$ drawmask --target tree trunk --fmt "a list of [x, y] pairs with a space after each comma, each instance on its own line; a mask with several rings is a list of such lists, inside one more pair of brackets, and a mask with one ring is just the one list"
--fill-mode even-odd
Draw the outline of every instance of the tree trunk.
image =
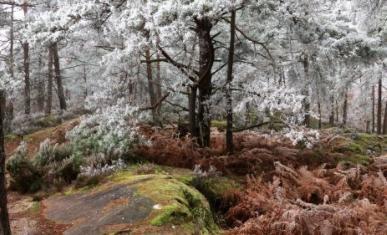
[[[31, 112], [31, 93], [30, 74], [30, 62], [29, 49], [29, 45], [27, 42], [23, 42], [22, 47], [23, 47], [24, 61], [23, 66], [24, 64], [24, 81], [25, 85], [24, 94], [24, 102], [25, 114], [29, 115]], [[28, 9], [27, 2], [28, 1], [24, 1], [23, 9], [24, 15], [25, 17]]]
[[[162, 85], [161, 78], [161, 69], [160, 56], [158, 51], [157, 54], [157, 60], [158, 60], [156, 64], [156, 94], [157, 100], [161, 99], [162, 97], [162, 92], [161, 83]], [[156, 109], [156, 110], [158, 117], [160, 116], [160, 112], [161, 106], [160, 104]]]
[[12, 77], [14, 80], [14, 10], [15, 6], [13, 4], [11, 7], [11, 16], [10, 33], [10, 55], [9, 57], [11, 79]]
[[51, 45], [52, 55], [54, 67], [55, 75], [55, 79], [57, 86], [57, 91], [60, 107], [61, 110], [66, 110], [67, 108], [62, 81], [61, 73], [60, 68], [60, 62], [59, 58], [58, 49], [57, 43], [55, 43]]
[[386, 100], [386, 104], [384, 112], [384, 118], [383, 129], [383, 133], [384, 135], [387, 134], [387, 102]]
[[39, 59], [39, 68], [38, 85], [38, 95], [37, 99], [38, 109], [39, 112], [43, 112], [44, 111], [45, 93], [45, 82], [43, 77], [41, 76], [42, 72], [42, 58], [40, 54]]
[[47, 93], [47, 98], [46, 102], [45, 111], [46, 115], [52, 114], [51, 113], [52, 109], [53, 87], [53, 66], [52, 51], [53, 50], [49, 49], [48, 54], [48, 70]]
[[319, 99], [317, 106], [318, 105], [319, 120], [318, 121], [318, 129], [321, 129], [322, 127], [322, 116], [321, 107], [321, 103]]
[[83, 78], [85, 87], [84, 90], [84, 99], [86, 99], [88, 95], [88, 89], [87, 78], [86, 67], [84, 64], [83, 69]]
[[377, 113], [377, 133], [380, 134], [382, 133], [382, 80], [380, 77], [378, 87], [378, 96]]
[[5, 102], [6, 104], [5, 92], [2, 90], [0, 90], [0, 234], [9, 235], [11, 235], [11, 231], [9, 222], [9, 218], [7, 204], [6, 182], [5, 175], [5, 159], [4, 138], [3, 123], [5, 112]]
[[200, 146], [205, 147], [209, 147], [210, 145], [211, 126], [210, 105], [210, 100], [212, 89], [212, 69], [215, 58], [214, 57], [214, 47], [213, 42], [211, 37], [212, 23], [208, 18], [205, 17], [200, 19], [196, 19], [197, 32], [199, 41], [199, 47], [200, 53], [199, 60], [199, 73], [200, 75], [198, 83], [199, 93], [198, 102], [199, 100], [198, 115], [199, 137], [199, 142]]
[[308, 87], [309, 79], [309, 60], [307, 55], [305, 54], [303, 59], [303, 63], [305, 78], [305, 86], [303, 90], [303, 94], [305, 97], [303, 101], [304, 111], [305, 115], [304, 116], [304, 124], [306, 127], [310, 127], [310, 110], [309, 91], [309, 85]]
[[227, 79], [226, 90], [226, 107], [227, 117], [226, 140], [226, 144], [227, 152], [229, 153], [233, 153], [234, 149], [233, 140], [233, 118], [232, 95], [232, 90], [231, 88], [233, 77], [234, 51], [235, 51], [235, 28], [236, 14], [235, 10], [231, 11], [230, 34], [230, 41], [228, 61]]
[[335, 114], [336, 118], [336, 123], [339, 123], [339, 107], [338, 100], [337, 98], [334, 102], [336, 103], [336, 107], [335, 105], [336, 110]]
[[197, 91], [197, 87], [194, 85], [193, 84], [190, 88], [189, 97], [189, 118], [190, 130], [192, 137], [197, 139], [199, 137], [197, 121], [196, 116], [196, 109]]
[[156, 109], [153, 106], [156, 104], [157, 100], [154, 88], [154, 84], [152, 70], [152, 65], [151, 58], [150, 49], [147, 49], [145, 52], [146, 64], [147, 78], [148, 84], [148, 91], [150, 100], [150, 104], [153, 108], [151, 109], [152, 113], [153, 122], [156, 123], [158, 123], [158, 117]]
[[375, 131], [375, 86], [372, 86], [372, 128], [371, 133], [374, 133]]
[[332, 94], [330, 98], [331, 106], [331, 113], [329, 119], [329, 123], [331, 127], [333, 127], [335, 122], [335, 104], [333, 95]]
[[31, 112], [31, 93], [30, 74], [30, 68], [29, 70], [30, 65], [29, 48], [29, 44], [26, 42], [23, 43], [24, 63], [24, 83], [25, 87], [24, 92], [24, 102], [25, 114], [29, 115]]
[[343, 111], [343, 127], [345, 127], [347, 123], [347, 119], [348, 103], [348, 94], [346, 89], [344, 96]]

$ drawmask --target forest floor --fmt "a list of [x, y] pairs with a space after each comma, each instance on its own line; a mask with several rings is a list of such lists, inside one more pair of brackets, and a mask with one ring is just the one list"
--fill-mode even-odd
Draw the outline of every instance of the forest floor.
[[[387, 137], [366, 134], [342, 133], [332, 129], [323, 131], [318, 143], [311, 149], [300, 146], [293, 146], [289, 140], [280, 135], [268, 135], [252, 131], [235, 134], [235, 154], [225, 156], [224, 133], [214, 129], [212, 136], [212, 149], [198, 149], [189, 138], [177, 138], [175, 129], [159, 130], [142, 125], [141, 131], [153, 144], [137, 148], [137, 153], [145, 160], [158, 164], [145, 173], [150, 180], [144, 181], [154, 188], [160, 180], [165, 184], [176, 183], [181, 190], [180, 182], [196, 188], [206, 197], [224, 232], [232, 234], [336, 234], [383, 234], [387, 229], [387, 155], [383, 155], [387, 149]], [[22, 195], [10, 191], [9, 198], [10, 215], [14, 234], [62, 234], [65, 230], [69, 234], [81, 234], [82, 230], [78, 233], [70, 233], [75, 230], [69, 224], [78, 224], [77, 215], [68, 219], [65, 214], [52, 214], [60, 208], [72, 208], [74, 201], [79, 201], [80, 208], [86, 198], [101, 199], [99, 192], [123, 184], [108, 178], [93, 191], [79, 191], [78, 197], [67, 193], [72, 190], [68, 188], [58, 195], [54, 195], [42, 200], [39, 195]], [[42, 130], [23, 137], [8, 137], [6, 141], [6, 151], [9, 157], [22, 140], [27, 141], [30, 157], [36, 153], [41, 142], [47, 138], [60, 144], [65, 142], [64, 134], [78, 123], [78, 119], [74, 119], [55, 127]], [[189, 173], [172, 173], [159, 166], [168, 166], [172, 169], [187, 168]], [[202, 177], [192, 176], [192, 171], [197, 165], [201, 166]], [[173, 230], [158, 230], [159, 234], [186, 233]], [[132, 171], [128, 171], [130, 176], [125, 176], [125, 184], [132, 184]], [[105, 207], [105, 205], [85, 205], [92, 211], [98, 207]], [[142, 230], [137, 227], [131, 229], [140, 235]], [[113, 198], [118, 204], [122, 203], [122, 198]], [[91, 219], [79, 226], [95, 221]], [[162, 202], [173, 200], [163, 198]], [[130, 186], [127, 190], [136, 190]], [[156, 196], [155, 200], [161, 200]]]

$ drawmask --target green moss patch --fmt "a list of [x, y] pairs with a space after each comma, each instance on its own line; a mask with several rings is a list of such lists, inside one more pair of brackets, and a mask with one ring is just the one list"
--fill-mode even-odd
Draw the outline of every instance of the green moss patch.
[[331, 143], [331, 148], [332, 152], [340, 153], [344, 155], [338, 159], [339, 162], [343, 162], [351, 164], [357, 164], [368, 165], [372, 160], [372, 156], [377, 156], [383, 154], [387, 148], [387, 138], [380, 136], [370, 134], [358, 133], [349, 133], [337, 138]]
[[177, 226], [181, 228], [200, 231], [200, 234], [216, 234], [218, 230], [218, 226], [215, 224], [208, 201], [206, 199], [200, 192], [170, 175], [157, 174], [149, 175], [144, 175], [138, 176], [129, 171], [123, 171], [109, 178], [114, 182], [133, 184], [136, 188], [139, 195], [148, 197], [156, 203], [155, 208], [149, 218], [149, 224], [153, 226]]

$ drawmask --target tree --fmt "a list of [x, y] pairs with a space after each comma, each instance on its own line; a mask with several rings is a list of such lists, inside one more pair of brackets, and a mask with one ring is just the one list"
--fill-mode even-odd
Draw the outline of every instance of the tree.
[[60, 66], [60, 62], [57, 43], [53, 43], [50, 47], [49, 50], [51, 50], [51, 55], [53, 62], [55, 75], [55, 79], [57, 87], [57, 91], [60, 107], [61, 110], [66, 110], [67, 108], [62, 81], [61, 71]]
[[[24, 100], [25, 110], [25, 114], [29, 115], [31, 112], [31, 90], [30, 71], [30, 55], [29, 49], [30, 51], [29, 45], [27, 41], [24, 41], [22, 47], [23, 47], [24, 63], [23, 61], [24, 71], [24, 96], [25, 102]], [[27, 0], [26, 2], [25, 0], [23, 4], [23, 8], [24, 16], [26, 17], [28, 10]]]
[[379, 78], [378, 83], [378, 95], [377, 112], [377, 134], [382, 134], [382, 80], [383, 79]]
[[4, 131], [3, 133], [4, 128], [3, 123], [5, 111], [5, 104], [6, 102], [5, 97], [5, 92], [4, 90], [0, 90], [0, 233], [6, 235], [11, 235], [11, 231], [9, 222], [9, 218], [7, 204], [6, 182], [5, 175], [5, 161], [6, 155], [5, 157], [4, 140]]
[[226, 142], [227, 150], [229, 153], [233, 153], [234, 149], [233, 138], [233, 118], [232, 95], [232, 86], [231, 86], [233, 78], [234, 55], [235, 45], [236, 22], [236, 12], [235, 10], [231, 10], [230, 31], [230, 42], [228, 60], [227, 80], [226, 87], [226, 100], [227, 104], [226, 111], [227, 115]]

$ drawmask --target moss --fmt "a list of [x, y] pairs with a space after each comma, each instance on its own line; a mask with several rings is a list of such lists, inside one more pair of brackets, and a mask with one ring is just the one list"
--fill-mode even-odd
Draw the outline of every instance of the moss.
[[20, 137], [14, 134], [7, 134], [5, 137], [5, 141], [9, 141], [18, 140], [19, 138]]
[[181, 205], [181, 204], [177, 203], [175, 204], [169, 205], [163, 208], [159, 214], [155, 218], [150, 221], [150, 224], [156, 226], [161, 226], [170, 223], [176, 224], [177, 223], [185, 223], [184, 219], [192, 217], [191, 216], [191, 214], [187, 207]]
[[340, 162], [351, 164], [355, 164], [355, 165], [359, 164], [364, 165], [369, 165], [371, 161], [371, 159], [370, 157], [365, 155], [357, 154], [358, 155], [354, 155], [346, 156], [340, 159]]
[[214, 127], [218, 128], [218, 130], [223, 131], [221, 130], [225, 130], [227, 126], [227, 122], [224, 120], [212, 120], [211, 122], [211, 126]]
[[30, 213], [36, 215], [38, 215], [40, 212], [41, 206], [40, 202], [33, 202], [33, 203], [30, 209], [29, 210]]
[[352, 142], [349, 142], [349, 143], [339, 146], [335, 147], [334, 150], [335, 152], [344, 153], [355, 153], [360, 154], [365, 152], [364, 148], [360, 145], [356, 143]]
[[223, 177], [213, 177], [211, 178], [207, 178], [203, 179], [199, 178], [194, 178], [191, 184], [201, 192], [208, 199], [212, 206], [216, 209], [219, 207], [225, 193], [229, 192], [228, 191], [237, 189], [241, 187], [235, 180], [229, 178]]
[[42, 127], [50, 127], [60, 124], [61, 120], [58, 118], [51, 115], [49, 115], [45, 117], [40, 119], [35, 122], [35, 125]]
[[113, 183], [126, 183], [135, 185], [137, 189], [138, 194], [149, 198], [161, 206], [160, 210], [154, 209], [150, 216], [149, 224], [156, 226], [164, 226], [170, 224], [177, 226], [182, 226], [188, 228], [194, 228], [199, 229], [201, 234], [215, 234], [219, 227], [215, 224], [209, 204], [205, 197], [198, 191], [170, 175], [159, 174], [147, 175], [133, 175], [133, 171], [122, 171], [109, 178]]

